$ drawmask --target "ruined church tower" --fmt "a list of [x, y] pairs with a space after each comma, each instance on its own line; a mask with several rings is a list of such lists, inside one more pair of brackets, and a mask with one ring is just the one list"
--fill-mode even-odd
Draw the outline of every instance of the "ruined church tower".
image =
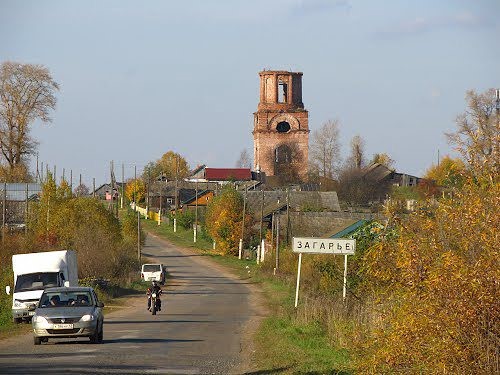
[[302, 101], [302, 72], [272, 71], [264, 71], [259, 72], [260, 80], [260, 99], [257, 110], [254, 114], [254, 126], [253, 130], [254, 142], [254, 169], [265, 172], [267, 176], [274, 176], [279, 177], [288, 182], [293, 182], [306, 179], [308, 168], [308, 139], [309, 135], [308, 120], [308, 111], [304, 109], [304, 105]]

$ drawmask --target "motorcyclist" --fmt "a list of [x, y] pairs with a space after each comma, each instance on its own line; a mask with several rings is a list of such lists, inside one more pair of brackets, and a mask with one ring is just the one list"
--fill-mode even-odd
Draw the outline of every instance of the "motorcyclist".
[[160, 295], [162, 294], [162, 290], [161, 288], [156, 281], [153, 281], [151, 286], [147, 289], [147, 294], [148, 298], [147, 309], [150, 310], [151, 308], [151, 297], [152, 293], [156, 293], [157, 302], [158, 306], [158, 311], [161, 311], [161, 304]]

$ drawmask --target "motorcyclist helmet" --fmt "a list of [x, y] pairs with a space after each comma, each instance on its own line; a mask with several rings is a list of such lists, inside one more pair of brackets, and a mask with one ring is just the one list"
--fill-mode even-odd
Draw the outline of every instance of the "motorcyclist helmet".
[[157, 286], [157, 282], [155, 281], [153, 281], [152, 284], [153, 287], [156, 287]]

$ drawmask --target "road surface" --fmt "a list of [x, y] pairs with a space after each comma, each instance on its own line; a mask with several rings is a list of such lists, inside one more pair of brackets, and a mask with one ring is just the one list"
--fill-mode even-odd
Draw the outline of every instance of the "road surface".
[[51, 340], [39, 346], [34, 346], [32, 334], [25, 334], [0, 341], [0, 374], [7, 374], [183, 374], [232, 374], [244, 372], [241, 362], [249, 340], [248, 324], [256, 313], [249, 286], [243, 281], [235, 279], [204, 257], [185, 249], [180, 249], [150, 234], [142, 253], [165, 264], [172, 277], [164, 288], [162, 311], [154, 317], [147, 309], [146, 295], [128, 298], [127, 307], [105, 315], [104, 342], [100, 344], [91, 344], [87, 338], [77, 339]]

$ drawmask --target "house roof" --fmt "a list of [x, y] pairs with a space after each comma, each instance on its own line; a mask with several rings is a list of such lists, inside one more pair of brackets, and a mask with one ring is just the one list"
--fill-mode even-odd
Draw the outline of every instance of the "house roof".
[[251, 180], [252, 177], [250, 168], [205, 168], [205, 179], [210, 180], [222, 181], [223, 180]]
[[370, 180], [379, 182], [383, 180], [395, 172], [383, 164], [377, 163], [373, 163], [364, 170], [364, 177]]
[[197, 199], [199, 199], [205, 195], [212, 192], [211, 190], [199, 190], [197, 194], [196, 195], [196, 190], [194, 194], [186, 199], [181, 201], [181, 203], [182, 205], [191, 203], [195, 201]]

